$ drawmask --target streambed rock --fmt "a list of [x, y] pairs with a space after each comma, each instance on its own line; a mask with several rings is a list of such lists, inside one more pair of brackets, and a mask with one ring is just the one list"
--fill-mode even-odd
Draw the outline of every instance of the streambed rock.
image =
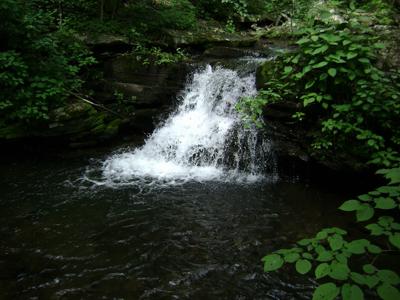
[[245, 32], [229, 33], [217, 28], [214, 28], [206, 30], [190, 31], [169, 30], [164, 30], [164, 34], [161, 38], [159, 42], [169, 47], [180, 48], [190, 47], [209, 48], [214, 46], [237, 47], [250, 47], [256, 44], [258, 37], [249, 32]]
[[109, 139], [117, 134], [122, 123], [123, 119], [116, 116], [112, 116], [107, 112], [95, 109], [92, 105], [78, 100], [73, 100], [65, 106], [54, 110], [50, 112], [49, 118], [48, 122], [31, 126], [21, 123], [0, 128], [0, 143], [21, 140], [29, 138], [34, 138], [57, 139], [70, 145], [77, 144], [96, 144], [97, 141]]
[[115, 91], [120, 92], [126, 97], [130, 98], [132, 97], [136, 98], [136, 106], [140, 108], [154, 108], [166, 105], [170, 105], [175, 96], [183, 87], [188, 73], [191, 68], [187, 63], [175, 63], [166, 65], [144, 64], [138, 61], [135, 54], [124, 54], [111, 59], [105, 62], [104, 69], [106, 84], [106, 88], [111, 92]]

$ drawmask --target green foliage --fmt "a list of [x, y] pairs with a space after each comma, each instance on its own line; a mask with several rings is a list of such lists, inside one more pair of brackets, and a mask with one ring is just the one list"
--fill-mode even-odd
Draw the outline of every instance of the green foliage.
[[90, 54], [73, 36], [73, 32], [62, 29], [51, 29], [54, 22], [52, 15], [41, 10], [37, 11], [28, 6], [21, 6], [19, 1], [7, 0], [0, 5], [0, 17], [8, 27], [1, 27], [0, 34], [6, 38], [1, 47], [0, 58], [0, 88], [2, 92], [2, 98], [0, 102], [0, 116], [3, 124], [8, 122], [22, 120], [27, 122], [47, 119], [49, 110], [62, 105], [68, 95], [68, 91], [79, 89], [83, 82], [79, 76], [81, 70], [95, 61]]
[[143, 0], [141, 1], [134, 1], [129, 3], [121, 12], [121, 19], [125, 20], [126, 22], [141, 32], [158, 32], [161, 28], [180, 29], [192, 29], [196, 27], [196, 8], [187, 0], [152, 1], [148, 0]]
[[175, 63], [185, 60], [188, 58], [186, 53], [182, 49], [178, 48], [175, 51], [175, 53], [167, 52], [163, 51], [160, 47], [154, 47], [148, 48], [138, 43], [134, 51], [137, 60], [142, 62], [143, 65], [155, 64], [156, 65], [164, 65], [168, 64]]
[[[299, 33], [301, 37], [298, 41], [299, 51], [281, 58], [272, 73], [274, 77], [265, 88], [277, 95], [276, 100], [288, 98], [301, 103], [303, 109], [295, 114], [296, 118], [314, 124], [320, 124], [321, 128], [320, 134], [314, 139], [314, 150], [323, 153], [327, 151], [344, 151], [356, 154], [363, 160], [387, 169], [381, 169], [377, 173], [384, 176], [388, 183], [368, 193], [344, 202], [338, 209], [347, 212], [355, 212], [356, 219], [370, 232], [363, 238], [353, 240], [346, 238], [347, 232], [338, 228], [328, 228], [318, 232], [314, 238], [300, 240], [294, 248], [275, 251], [272, 255], [279, 255], [285, 263], [294, 263], [298, 274], [309, 274], [312, 269], [315, 279], [324, 281], [315, 289], [313, 299], [334, 299], [340, 295], [344, 299], [364, 299], [364, 292], [368, 289], [381, 299], [399, 299], [400, 276], [383, 262], [377, 263], [377, 258], [387, 256], [390, 260], [400, 249], [400, 223], [392, 216], [398, 216], [400, 205], [400, 164], [399, 153], [393, 149], [399, 149], [399, 138], [400, 90], [398, 70], [390, 70], [385, 72], [377, 67], [378, 53], [384, 45], [380, 43], [377, 36], [364, 24], [365, 20], [354, 19], [349, 23], [333, 25], [322, 20], [318, 26], [306, 28]], [[350, 14], [353, 18], [359, 11]]]

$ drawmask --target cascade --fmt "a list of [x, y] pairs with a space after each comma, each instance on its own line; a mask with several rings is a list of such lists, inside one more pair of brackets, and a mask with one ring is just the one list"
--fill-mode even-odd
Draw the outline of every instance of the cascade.
[[235, 70], [207, 65], [194, 73], [179, 97], [179, 106], [148, 138], [143, 146], [128, 152], [113, 154], [102, 163], [102, 177], [108, 184], [131, 184], [137, 182], [147, 182], [178, 183], [190, 181], [208, 181], [251, 182], [259, 180], [264, 177], [265, 170], [273, 165], [273, 160], [270, 141], [262, 136], [254, 125], [245, 129], [242, 123], [240, 114], [235, 109], [236, 103], [243, 97], [256, 96], [256, 91], [254, 65], [251, 71]]

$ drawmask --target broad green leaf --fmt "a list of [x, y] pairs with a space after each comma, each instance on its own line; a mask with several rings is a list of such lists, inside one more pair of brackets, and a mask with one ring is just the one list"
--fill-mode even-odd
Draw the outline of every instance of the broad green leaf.
[[363, 266], [363, 268], [364, 272], [368, 274], [372, 274], [376, 272], [377, 269], [371, 264], [367, 264]]
[[396, 202], [392, 199], [390, 198], [379, 198], [374, 202], [376, 203], [375, 207], [379, 209], [392, 209], [396, 207], [397, 206]]
[[321, 37], [322, 38], [327, 41], [331, 43], [335, 43], [341, 40], [342, 39], [338, 36], [333, 34], [327, 33], [325, 33], [320, 35]]
[[301, 256], [297, 253], [290, 253], [284, 256], [284, 260], [289, 263], [293, 263], [297, 261], [300, 257]]
[[324, 45], [316, 49], [312, 52], [312, 55], [317, 55], [315, 54], [324, 53], [327, 49], [328, 51], [329, 46], [328, 45]]
[[377, 275], [382, 282], [394, 285], [400, 284], [400, 278], [398, 274], [390, 270], [379, 270], [377, 274]]
[[305, 37], [306, 38], [303, 38], [297, 41], [297, 44], [301, 45], [302, 44], [309, 42], [310, 42], [310, 39]]
[[374, 47], [378, 49], [382, 49], [385, 48], [385, 44], [381, 43], [376, 43], [375, 42]]
[[366, 283], [366, 276], [363, 275], [355, 272], [351, 272], [350, 275], [351, 279], [358, 284], [363, 285], [367, 284]]
[[321, 252], [317, 258], [317, 261], [324, 262], [331, 261], [333, 258], [333, 256], [331, 252], [329, 251], [325, 251]]
[[309, 253], [303, 253], [302, 256], [307, 259], [312, 260], [313, 258], [313, 256]]
[[311, 243], [311, 239], [303, 239], [298, 242], [296, 243], [302, 246], [305, 246]]
[[335, 262], [331, 264], [331, 271], [329, 274], [330, 277], [337, 280], [345, 280], [348, 278], [350, 271], [350, 270], [347, 265], [341, 263], [337, 263]]
[[372, 200], [371, 196], [367, 195], [368, 194], [364, 194], [357, 197], [362, 201], [367, 201], [367, 202]]
[[393, 217], [385, 216], [381, 217], [380, 217], [378, 221], [378, 224], [384, 227], [388, 227], [393, 223], [394, 219]]
[[382, 249], [378, 246], [374, 245], [370, 244], [372, 245], [368, 245], [367, 248], [368, 251], [373, 254], [378, 254], [382, 253]]
[[385, 177], [390, 180], [390, 184], [393, 184], [400, 183], [400, 168], [393, 168], [391, 169], [383, 169], [378, 171], [377, 174], [384, 174]]
[[264, 271], [267, 272], [273, 271], [278, 269], [283, 266], [284, 261], [280, 255], [276, 254], [273, 254], [266, 256], [263, 258], [264, 264]]
[[327, 238], [328, 234], [326, 231], [321, 231], [317, 233], [316, 238], [320, 240]]
[[346, 245], [346, 247], [350, 253], [357, 254], [361, 254], [365, 253], [365, 246], [366, 248], [369, 244], [370, 243], [366, 240], [362, 239], [358, 240], [356, 240], [351, 242]]
[[295, 267], [298, 273], [303, 274], [301, 275], [308, 273], [311, 269], [312, 265], [311, 264], [308, 260], [302, 259], [301, 259], [297, 261]]
[[345, 211], [353, 211], [357, 210], [361, 208], [361, 203], [357, 200], [349, 200], [345, 202], [339, 207], [340, 210]]
[[368, 204], [362, 204], [360, 208], [356, 211], [356, 217], [358, 222], [366, 221], [372, 218], [374, 214], [374, 209]]
[[333, 236], [328, 238], [328, 241], [330, 246], [333, 251], [335, 251], [341, 248], [342, 248], [343, 244], [343, 238], [339, 235], [335, 235]]
[[344, 284], [342, 287], [341, 295], [343, 300], [362, 300], [364, 299], [364, 295], [362, 291], [358, 285]]
[[396, 234], [392, 234], [389, 236], [389, 240], [391, 244], [400, 249], [400, 233], [394, 233]]
[[347, 59], [351, 59], [357, 56], [358, 54], [354, 52], [349, 52], [346, 56]]
[[335, 68], [331, 68], [328, 70], [328, 74], [332, 77], [335, 77], [337, 73], [337, 70]]
[[384, 283], [378, 287], [377, 292], [380, 298], [384, 300], [399, 300], [400, 298], [400, 293], [397, 288], [396, 288], [389, 284]]
[[308, 81], [305, 86], [305, 89], [309, 89], [311, 87], [315, 84], [315, 80], [311, 81]]
[[380, 281], [378, 277], [379, 276], [373, 275], [369, 275], [365, 276], [365, 284], [371, 289], [376, 286], [379, 282]]
[[329, 274], [331, 270], [330, 265], [326, 263], [321, 263], [323, 264], [319, 264], [315, 270], [315, 277], [318, 279], [322, 278]]
[[375, 223], [371, 224], [370, 224], [365, 227], [371, 231], [371, 235], [378, 236], [382, 235], [384, 231], [384, 229], [382, 227]]
[[313, 66], [314, 69], [321, 68], [329, 64], [328, 63], [327, 61], [323, 61], [314, 65]]
[[288, 73], [292, 72], [293, 68], [290, 66], [286, 66], [284, 69], [284, 73], [286, 74], [290, 74]]
[[314, 102], [315, 102], [315, 98], [311, 97], [304, 99], [303, 103], [304, 107], [305, 107]]
[[314, 292], [312, 300], [332, 300], [336, 298], [339, 294], [340, 293], [340, 289], [333, 283], [326, 283], [319, 286], [318, 286]]

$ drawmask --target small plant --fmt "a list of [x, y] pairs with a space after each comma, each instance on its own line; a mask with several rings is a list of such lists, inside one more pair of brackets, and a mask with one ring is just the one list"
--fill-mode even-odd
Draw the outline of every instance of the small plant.
[[176, 53], [164, 52], [161, 48], [157, 47], [146, 48], [145, 46], [141, 45], [137, 45], [134, 51], [137, 60], [142, 62], [143, 65], [148, 65], [152, 63], [156, 65], [164, 65], [176, 63], [187, 59], [188, 57], [186, 53], [182, 49], [178, 48], [174, 51]]

